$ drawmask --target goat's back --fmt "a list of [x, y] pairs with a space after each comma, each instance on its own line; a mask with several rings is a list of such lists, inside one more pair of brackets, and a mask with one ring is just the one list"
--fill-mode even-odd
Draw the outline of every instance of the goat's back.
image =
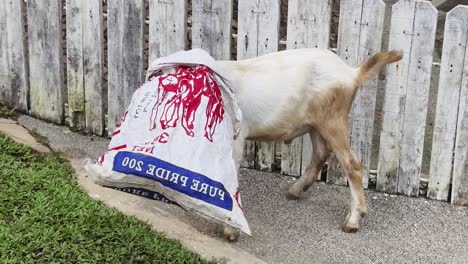
[[230, 78], [234, 86], [244, 118], [248, 125], [251, 134], [272, 133], [277, 130], [280, 135], [285, 130], [294, 130], [305, 117], [310, 100], [317, 94], [329, 88], [352, 85], [357, 78], [358, 70], [347, 65], [335, 54], [327, 49], [295, 49], [266, 54], [258, 57], [237, 61], [220, 61], [219, 64]]

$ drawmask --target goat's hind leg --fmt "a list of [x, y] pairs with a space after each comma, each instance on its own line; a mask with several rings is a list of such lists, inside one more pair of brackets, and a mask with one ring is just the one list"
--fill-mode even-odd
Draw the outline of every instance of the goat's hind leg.
[[309, 189], [314, 183], [318, 177], [318, 174], [326, 161], [330, 157], [330, 152], [324, 139], [316, 129], [314, 129], [309, 133], [312, 143], [313, 150], [312, 159], [305, 172], [289, 189], [286, 195], [287, 199], [299, 199], [303, 193]]
[[348, 179], [351, 195], [351, 208], [342, 227], [342, 231], [349, 233], [355, 232], [359, 229], [360, 221], [367, 213], [367, 207], [362, 182], [363, 169], [360, 161], [356, 157], [351, 148], [348, 136], [348, 131], [344, 121], [342, 125], [337, 125], [325, 127], [320, 131], [322, 135], [339, 161]]

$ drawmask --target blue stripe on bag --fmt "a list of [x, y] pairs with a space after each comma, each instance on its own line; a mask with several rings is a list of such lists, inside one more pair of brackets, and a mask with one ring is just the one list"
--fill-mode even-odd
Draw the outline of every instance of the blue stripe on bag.
[[205, 202], [228, 210], [232, 210], [233, 203], [230, 194], [227, 192], [222, 183], [213, 180], [203, 175], [177, 166], [154, 157], [142, 154], [125, 151], [121, 151], [114, 157], [113, 170], [119, 172], [142, 177], [160, 182], [163, 185], [174, 190]]

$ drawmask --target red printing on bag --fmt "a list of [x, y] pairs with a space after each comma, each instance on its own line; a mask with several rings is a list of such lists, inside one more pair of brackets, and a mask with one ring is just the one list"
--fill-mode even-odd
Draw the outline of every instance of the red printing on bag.
[[[117, 151], [123, 149], [124, 149], [128, 146], [125, 144], [118, 146], [108, 149], [108, 153], [110, 151]], [[105, 158], [105, 154], [103, 155], [101, 155], [98, 161], [101, 165], [103, 163]]]
[[[194, 137], [193, 127], [194, 129], [195, 114], [199, 107], [203, 96], [208, 97], [208, 103], [206, 109], [206, 115], [205, 132], [204, 137], [213, 143], [213, 136], [215, 132], [217, 124], [222, 123], [224, 112], [224, 107], [221, 92], [209, 68], [205, 66], [198, 66], [194, 68], [186, 67], [180, 67], [176, 73], [160, 76], [158, 86], [158, 94], [156, 102], [152, 110], [150, 120], [150, 130], [156, 129], [158, 121], [157, 119], [159, 110], [162, 109], [162, 113], [159, 122], [160, 126], [164, 130], [168, 128], [177, 126], [177, 122], [181, 119], [181, 124], [187, 135], [187, 136]], [[163, 105], [163, 101], [170, 96], [170, 97]], [[182, 106], [181, 117], [179, 115]]]

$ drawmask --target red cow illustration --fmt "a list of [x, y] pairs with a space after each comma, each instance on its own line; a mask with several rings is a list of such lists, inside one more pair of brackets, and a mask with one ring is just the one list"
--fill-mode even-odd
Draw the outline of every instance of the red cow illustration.
[[178, 71], [174, 74], [167, 74], [160, 77], [158, 84], [158, 96], [150, 117], [150, 130], [156, 129], [158, 111], [163, 101], [170, 95], [173, 95], [165, 104], [159, 121], [161, 128], [165, 130], [170, 127], [175, 127], [179, 118], [180, 107], [182, 106], [182, 113], [181, 124], [188, 136], [194, 137], [193, 124], [195, 120], [195, 114], [201, 103], [202, 96], [208, 97], [208, 101], [206, 111], [205, 138], [212, 142], [212, 138], [218, 123], [222, 122], [224, 113], [224, 107], [221, 92], [209, 68], [205, 66], [198, 66], [194, 68], [184, 67], [179, 67]]

